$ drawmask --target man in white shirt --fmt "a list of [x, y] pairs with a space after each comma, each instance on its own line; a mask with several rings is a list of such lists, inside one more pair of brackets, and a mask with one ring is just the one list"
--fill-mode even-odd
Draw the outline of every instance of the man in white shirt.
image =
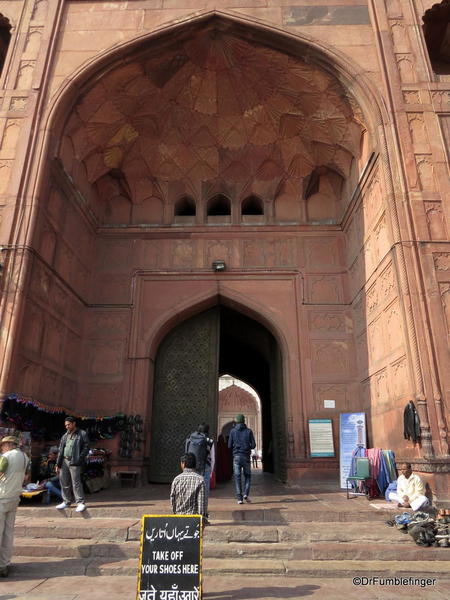
[[19, 440], [13, 436], [6, 436], [1, 440], [0, 475], [0, 577], [7, 577], [12, 554], [14, 525], [17, 507], [19, 503], [23, 487], [23, 483], [29, 460], [25, 453], [20, 450], [19, 445]]
[[410, 463], [405, 463], [400, 466], [400, 471], [401, 473], [397, 480], [397, 492], [389, 492], [389, 500], [398, 502], [398, 507], [411, 508], [415, 511], [422, 509], [429, 505], [429, 501], [425, 494], [425, 489], [424, 484], [419, 476], [413, 473]]

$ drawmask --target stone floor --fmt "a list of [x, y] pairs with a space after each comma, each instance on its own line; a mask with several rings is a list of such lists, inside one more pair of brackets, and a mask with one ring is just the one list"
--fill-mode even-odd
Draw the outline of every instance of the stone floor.
[[[352, 599], [361, 597], [368, 599], [426, 598], [443, 600], [450, 597], [450, 568], [447, 577], [437, 575], [434, 584], [427, 583], [423, 575], [424, 567], [417, 561], [418, 581], [413, 585], [399, 581], [382, 581], [383, 577], [396, 578], [391, 562], [387, 561], [383, 563], [384, 575], [371, 582], [363, 579], [361, 583], [352, 581], [358, 572], [357, 561], [345, 560], [348, 576], [336, 577], [326, 570], [331, 561], [320, 561], [321, 576], [311, 577], [262, 576], [242, 574], [205, 576], [203, 580], [203, 600], [271, 600], [277, 598]], [[348, 500], [335, 481], [304, 481], [300, 487], [281, 486], [270, 477], [256, 471], [253, 481], [251, 504], [237, 507], [231, 483], [219, 486], [211, 492], [210, 507], [212, 528], [216, 518], [225, 516], [240, 522], [258, 510], [264, 519], [264, 511], [276, 512], [281, 520], [288, 522], [292, 519], [309, 522], [308, 526], [317, 521], [345, 522], [351, 513], [365, 528], [368, 521], [376, 521], [375, 526], [384, 527], [383, 520], [397, 510], [380, 499], [372, 503], [361, 497]], [[34, 568], [27, 577], [23, 561], [19, 573], [12, 568], [10, 577], [0, 581], [0, 600], [130, 600], [136, 598], [137, 577], [129, 576], [59, 576], [56, 568], [53, 576], [39, 578]], [[105, 513], [163, 514], [171, 512], [168, 499], [169, 487], [165, 485], [150, 485], [139, 488], [112, 488], [88, 497], [88, 509], [94, 516], [104, 517]], [[46, 508], [30, 504], [19, 507], [18, 519], [27, 518], [56, 510], [51, 506]], [[442, 549], [445, 553], [439, 561], [448, 559], [449, 550]], [[52, 557], [47, 557], [47, 561], [52, 563]], [[352, 573], [352, 564], [356, 567]]]

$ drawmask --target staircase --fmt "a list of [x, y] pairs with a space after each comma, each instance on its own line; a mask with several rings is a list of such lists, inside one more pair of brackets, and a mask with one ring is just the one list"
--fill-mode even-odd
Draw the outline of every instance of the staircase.
[[[346, 499], [340, 490], [316, 489], [308, 491], [269, 485], [262, 479], [255, 484], [252, 504], [236, 507], [230, 486], [214, 491], [210, 503], [211, 526], [205, 528], [203, 551], [203, 574], [206, 582], [208, 577], [229, 576], [335, 578], [354, 576], [390, 576], [436, 577], [450, 581], [448, 562], [450, 554], [447, 548], [423, 548], [416, 546], [410, 537], [393, 528], [389, 528], [384, 524], [396, 511], [372, 508], [365, 498]], [[144, 514], [162, 514], [170, 512], [167, 486], [145, 486], [144, 488], [109, 490], [88, 498], [88, 511], [76, 514], [73, 508], [59, 512], [54, 507], [20, 506], [16, 520], [14, 560], [15, 573], [44, 578], [58, 576], [137, 576], [140, 532], [140, 517]]]

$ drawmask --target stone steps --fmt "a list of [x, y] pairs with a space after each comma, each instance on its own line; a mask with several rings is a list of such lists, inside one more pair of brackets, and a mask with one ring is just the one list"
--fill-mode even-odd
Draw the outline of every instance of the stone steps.
[[[246, 575], [268, 578], [272, 576], [343, 578], [351, 575], [372, 576], [376, 575], [437, 576], [450, 579], [448, 571], [449, 550], [444, 548], [422, 548], [415, 545], [409, 536], [386, 526], [384, 522], [392, 517], [392, 511], [374, 509], [360, 503], [328, 510], [323, 502], [312, 510], [293, 507], [293, 502], [277, 501], [277, 508], [257, 507], [258, 502], [234, 509], [231, 502], [224, 502], [219, 510], [211, 510], [211, 526], [205, 528], [203, 548], [203, 574], [209, 576], [242, 577]], [[169, 512], [166, 502], [155, 504], [135, 500], [118, 505], [111, 502], [100, 502], [90, 505], [84, 513], [76, 513], [73, 508], [58, 512], [54, 507], [20, 506], [16, 520], [14, 560], [18, 575], [42, 577], [69, 576], [137, 576], [142, 515]]]
[[[307, 510], [263, 509], [254, 508], [253, 505], [246, 505], [245, 509], [215, 510], [210, 511], [211, 522], [221, 521], [259, 523], [273, 523], [277, 524], [303, 522], [344, 522], [348, 523], [365, 522], [383, 522], [392, 517], [392, 511], [380, 510], [363, 511], [359, 510], [332, 510], [319, 509], [312, 512]], [[83, 514], [84, 518], [126, 518], [140, 520], [143, 514], [158, 514], [170, 513], [169, 505], [161, 512], [161, 508], [151, 504], [137, 504], [133, 506], [128, 503], [123, 506], [88, 505], [87, 509]], [[36, 505], [38, 506], [18, 506], [17, 517], [50, 518], [81, 518], [80, 513], [76, 513], [74, 507], [69, 508], [63, 511], [57, 511], [53, 505], [49, 506]]]
[[[432, 547], [425, 550], [411, 543], [407, 538], [404, 543], [391, 543], [387, 546], [380, 541], [367, 545], [348, 542], [278, 543], [213, 543], [205, 542], [203, 552], [204, 559], [222, 559], [226, 560], [241, 559], [308, 560], [326, 561], [361, 560], [396, 561], [400, 555], [406, 561], [445, 560], [448, 554], [445, 549]], [[88, 542], [84, 540], [33, 538], [15, 538], [14, 557], [51, 558], [56, 557], [69, 559], [108, 559], [121, 561], [136, 558], [139, 554], [139, 541], [130, 541], [118, 543], [97, 541]]]
[[[324, 522], [280, 524], [251, 523], [218, 521], [205, 529], [204, 537], [206, 543], [228, 543], [232, 542], [276, 544], [282, 542], [358, 542], [362, 543], [375, 542], [400, 543], [406, 537], [394, 528], [389, 528], [381, 523], [372, 523], [361, 526], [361, 523]], [[37, 538], [50, 538], [88, 540], [108, 542], [122, 542], [140, 539], [141, 521], [135, 518], [116, 518], [112, 519], [80, 517], [76, 518], [61, 518], [57, 517], [43, 518], [20, 517], [16, 518], [15, 533], [16, 537]]]
[[[204, 558], [202, 566], [203, 576], [231, 575], [236, 576], [266, 576], [283, 575], [289, 577], [339, 578], [357, 575], [371, 577], [377, 576], [428, 577], [450, 580], [447, 560], [433, 560], [411, 561], [406, 560], [390, 561], [374, 560], [370, 561], [356, 560], [274, 560], [241, 558], [239, 560]], [[111, 559], [55, 558], [17, 557], [14, 561], [14, 572], [16, 577], [24, 576], [29, 577], [37, 576], [41, 578], [60, 576], [137, 576], [138, 559]]]

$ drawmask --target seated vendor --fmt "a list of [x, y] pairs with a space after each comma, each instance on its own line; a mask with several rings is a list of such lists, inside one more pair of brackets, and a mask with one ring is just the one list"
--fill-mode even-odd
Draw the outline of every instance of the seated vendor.
[[422, 509], [429, 505], [429, 500], [424, 494], [425, 491], [424, 484], [419, 476], [413, 473], [410, 463], [405, 463], [400, 466], [400, 471], [401, 473], [397, 480], [397, 492], [389, 492], [389, 500], [398, 502], [397, 507], [411, 508], [415, 511]]
[[46, 496], [44, 498], [44, 503], [50, 503], [52, 494], [58, 500], [62, 499], [59, 477], [56, 473], [56, 463], [58, 452], [58, 446], [54, 446], [50, 448], [47, 458], [47, 461], [42, 464], [40, 471], [40, 485], [47, 490]]

